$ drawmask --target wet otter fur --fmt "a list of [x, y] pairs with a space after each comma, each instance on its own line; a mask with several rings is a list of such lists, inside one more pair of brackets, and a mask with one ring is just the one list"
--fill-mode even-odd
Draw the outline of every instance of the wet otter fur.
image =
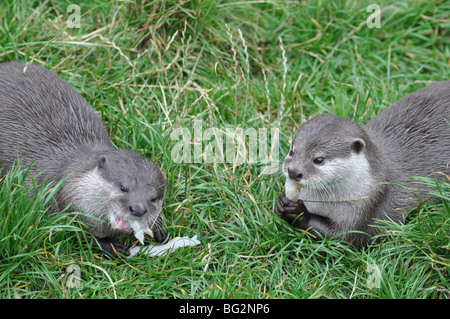
[[95, 243], [114, 255], [115, 251], [128, 255], [128, 248], [114, 240], [118, 235], [131, 231], [130, 222], [135, 221], [148, 225], [155, 230], [155, 240], [162, 242], [167, 237], [161, 228], [162, 224], [160, 213], [167, 181], [160, 170], [154, 162], [138, 154], [125, 149], [116, 149], [112, 144], [107, 133], [95, 111], [75, 89], [62, 79], [50, 71], [37, 65], [29, 65], [24, 71], [25, 63], [12, 62], [0, 64], [0, 164], [2, 176], [18, 159], [25, 168], [31, 165], [29, 173], [38, 184], [49, 181], [55, 184], [64, 179], [65, 181], [55, 196], [56, 202], [48, 209], [56, 213], [70, 205], [72, 211], [82, 211], [91, 232], [96, 238]]
[[[365, 246], [379, 231], [377, 225], [379, 220], [403, 221], [407, 211], [417, 207], [419, 201], [415, 194], [425, 199], [427, 192], [423, 185], [414, 184], [408, 179], [415, 176], [432, 177], [442, 180], [448, 179], [450, 172], [450, 80], [434, 84], [406, 96], [392, 105], [370, 121], [363, 127], [351, 120], [330, 114], [321, 114], [302, 124], [294, 137], [290, 151], [282, 166], [282, 170], [287, 179], [300, 187], [299, 200], [294, 202], [282, 194], [276, 204], [275, 210], [278, 215], [296, 227], [306, 230], [314, 230], [325, 236], [345, 240], [357, 247]], [[440, 199], [429, 197], [436, 202]]]

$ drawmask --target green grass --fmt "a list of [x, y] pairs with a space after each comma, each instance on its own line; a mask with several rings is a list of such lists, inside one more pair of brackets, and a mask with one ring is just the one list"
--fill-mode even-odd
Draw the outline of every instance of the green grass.
[[[116, 146], [132, 149], [156, 161], [169, 180], [163, 212], [170, 237], [199, 235], [202, 245], [181, 249], [165, 257], [151, 258], [140, 256], [130, 260], [110, 260], [82, 242], [84, 237], [80, 223], [70, 214], [48, 216], [44, 205], [46, 188], [28, 201], [28, 194], [34, 185], [25, 188], [22, 169], [10, 172], [0, 185], [0, 298], [376, 298], [448, 298], [450, 294], [449, 184], [437, 184], [434, 188], [444, 200], [444, 205], [429, 204], [409, 217], [405, 225], [386, 224], [383, 228], [390, 235], [384, 242], [359, 251], [328, 239], [313, 241], [299, 231], [291, 228], [274, 215], [273, 206], [285, 183], [280, 173], [261, 175], [263, 163], [176, 163], [170, 153], [178, 141], [169, 137], [177, 126], [192, 132], [194, 120], [201, 120], [203, 132], [209, 128], [280, 129], [280, 161], [284, 158], [297, 125], [315, 114], [329, 112], [348, 117], [363, 124], [401, 97], [434, 81], [449, 79], [450, 7], [446, 1], [396, 1], [393, 8], [388, 1], [377, 1], [383, 11], [379, 28], [369, 28], [365, 21], [371, 13], [366, 11], [369, 1], [142, 1], [79, 1], [82, 13], [80, 28], [66, 28], [68, 1], [6, 1], [0, 2], [0, 62], [17, 60], [30, 61], [43, 65], [60, 75], [79, 91], [100, 114]], [[67, 288], [68, 267], [72, 264], [79, 265], [81, 273], [81, 288]], [[368, 265], [377, 265], [381, 275], [380, 288], [370, 287]]]

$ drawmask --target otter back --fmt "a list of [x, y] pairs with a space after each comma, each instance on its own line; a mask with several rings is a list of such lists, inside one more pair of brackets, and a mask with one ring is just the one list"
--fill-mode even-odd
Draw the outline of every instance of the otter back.
[[98, 150], [113, 148], [108, 135], [98, 116], [89, 104], [70, 85], [54, 74], [46, 69], [35, 65], [30, 65], [24, 73], [25, 63], [0, 63], [0, 166], [8, 168], [18, 157], [19, 152], [25, 166], [30, 166], [32, 159], [35, 163], [35, 168], [31, 168], [33, 173], [37, 173], [36, 169], [49, 168], [50, 174], [53, 168], [61, 168], [61, 162], [87, 149]]

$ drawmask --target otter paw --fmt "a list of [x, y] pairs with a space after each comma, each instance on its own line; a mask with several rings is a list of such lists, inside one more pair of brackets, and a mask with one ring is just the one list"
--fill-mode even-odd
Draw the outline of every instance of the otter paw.
[[286, 194], [279, 195], [279, 199], [276, 204], [275, 211], [277, 215], [288, 222], [292, 224], [294, 222], [298, 219], [300, 215], [307, 213], [307, 210], [302, 200], [293, 201], [289, 200], [286, 196]]
[[165, 232], [166, 231], [164, 231], [160, 229], [159, 229], [154, 232], [154, 238], [156, 242], [164, 242], [166, 240], [167, 236]]
[[96, 238], [93, 242], [104, 251], [111, 255], [115, 257], [117, 257], [119, 253], [125, 255], [123, 256], [128, 256], [130, 255], [129, 248], [125, 245], [122, 244], [118, 242], [112, 241], [111, 239], [107, 238]]

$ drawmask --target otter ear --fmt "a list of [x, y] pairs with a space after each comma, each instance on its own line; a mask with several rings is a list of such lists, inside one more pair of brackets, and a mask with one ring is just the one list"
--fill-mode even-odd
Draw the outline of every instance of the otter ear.
[[98, 159], [97, 164], [99, 168], [101, 168], [105, 167], [108, 160], [106, 155], [101, 155]]
[[351, 150], [352, 150], [358, 154], [363, 150], [365, 146], [365, 142], [361, 139], [356, 139], [352, 141], [351, 146]]

